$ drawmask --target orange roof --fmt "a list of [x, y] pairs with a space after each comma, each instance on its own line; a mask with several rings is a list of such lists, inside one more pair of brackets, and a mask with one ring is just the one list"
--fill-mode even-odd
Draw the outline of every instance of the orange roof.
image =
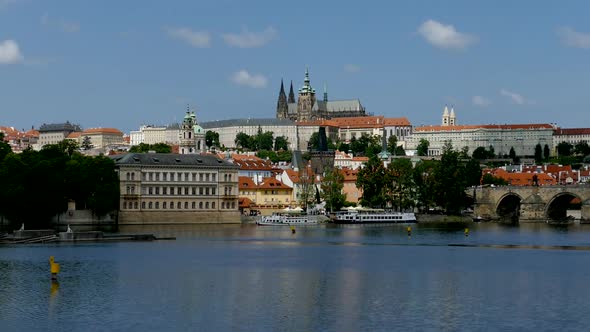
[[108, 134], [121, 135], [122, 137], [123, 133], [121, 131], [115, 128], [90, 128], [83, 131], [83, 133], [84, 135], [89, 134]]
[[384, 121], [384, 125], [387, 126], [411, 126], [410, 122], [409, 121], [406, 117], [401, 117], [399, 118], [385, 118]]
[[80, 137], [82, 133], [80, 132], [74, 132], [70, 133], [67, 137], [69, 139], [75, 139]]
[[255, 158], [251, 158], [245, 159], [247, 158], [239, 159], [234, 159], [234, 164], [239, 165], [241, 170], [269, 170], [269, 171], [274, 169], [272, 165], [269, 161], [264, 160], [257, 157], [253, 157]]
[[556, 184], [556, 180], [548, 174], [544, 173], [511, 173], [506, 171], [502, 169], [496, 169], [492, 170], [488, 170], [483, 173], [490, 173], [495, 176], [503, 179], [507, 181], [510, 185], [521, 186], [528, 186], [533, 185], [533, 176], [536, 175], [540, 185], [552, 185]]
[[253, 201], [250, 199], [246, 197], [239, 197], [238, 200], [239, 204], [239, 208], [248, 208], [253, 205], [255, 205]]
[[366, 162], [370, 159], [369, 158], [364, 156], [359, 156], [361, 157], [354, 157], [353, 156], [352, 161], [362, 162]]
[[384, 116], [367, 116], [363, 117], [350, 117], [336, 118], [330, 119], [339, 127], [368, 128], [376, 128], [383, 127], [384, 123]]
[[269, 178], [264, 178], [262, 183], [258, 186], [261, 189], [293, 189], [275, 178], [271, 177], [267, 177]]
[[558, 128], [554, 131], [554, 135], [590, 135], [590, 128]]
[[468, 125], [446, 126], [426, 126], [418, 127], [414, 128], [414, 132], [421, 131], [460, 131], [464, 130], [485, 129], [507, 130], [524, 129], [536, 130], [541, 129], [552, 129], [553, 127], [549, 124], [528, 124], [496, 125], [491, 124], [487, 125]]
[[344, 181], [347, 182], [356, 182], [357, 178], [358, 170], [354, 170], [346, 168], [343, 168], [338, 171], [344, 175]]
[[35, 130], [36, 129], [32, 129], [24, 133], [25, 136], [35, 137], [39, 137], [40, 134], [39, 131]]
[[297, 127], [298, 126], [323, 126], [338, 127], [338, 124], [331, 119], [330, 120], [320, 119], [321, 120], [302, 121], [296, 122]]
[[239, 176], [239, 189], [250, 188], [256, 188], [257, 186], [250, 177], [244, 176]]

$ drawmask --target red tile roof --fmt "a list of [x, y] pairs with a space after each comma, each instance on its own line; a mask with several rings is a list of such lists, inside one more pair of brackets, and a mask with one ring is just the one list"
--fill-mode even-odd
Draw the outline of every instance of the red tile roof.
[[554, 135], [590, 135], [590, 128], [556, 128], [558, 129], [554, 130]]
[[514, 124], [496, 125], [491, 124], [487, 125], [467, 125], [445, 126], [426, 126], [418, 127], [414, 128], [414, 132], [425, 131], [457, 131], [475, 129], [489, 129], [504, 130], [527, 129], [533, 130], [544, 129], [551, 129], [554, 127], [549, 124]]

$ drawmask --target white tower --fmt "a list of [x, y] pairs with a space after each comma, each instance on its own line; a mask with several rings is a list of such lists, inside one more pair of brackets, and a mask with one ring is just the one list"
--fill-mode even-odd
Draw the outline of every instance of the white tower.
[[195, 119], [195, 115], [189, 111], [187, 106], [187, 110], [180, 128], [180, 132], [179, 154], [194, 154], [198, 153], [196, 149], [196, 142], [194, 133]]
[[451, 107], [450, 115], [449, 120], [449, 125], [451, 126], [455, 126], [456, 124], [456, 116], [454, 111], [454, 107]]
[[450, 122], [450, 118], [449, 111], [446, 105], [445, 106], [442, 117], [442, 126], [449, 126]]

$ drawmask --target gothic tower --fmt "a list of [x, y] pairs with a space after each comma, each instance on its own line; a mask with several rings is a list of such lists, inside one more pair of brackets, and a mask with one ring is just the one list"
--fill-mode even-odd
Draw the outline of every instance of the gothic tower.
[[284, 89], [283, 80], [281, 80], [281, 84], [280, 91], [277, 103], [276, 118], [279, 119], [284, 119], [288, 118], [288, 109], [287, 98]]
[[449, 125], [452, 126], [456, 126], [456, 116], [454, 111], [454, 107], [451, 107], [450, 115], [449, 120]]
[[293, 81], [291, 80], [290, 86], [290, 90], [288, 98], [288, 102], [289, 104], [294, 103], [292, 104], [296, 103], [295, 98], [293, 87]]
[[297, 105], [297, 121], [307, 121], [312, 120], [316, 117], [312, 114], [312, 109], [316, 102], [315, 91], [310, 84], [309, 73], [307, 67], [306, 69], [304, 83], [303, 87], [299, 89], [299, 95]]

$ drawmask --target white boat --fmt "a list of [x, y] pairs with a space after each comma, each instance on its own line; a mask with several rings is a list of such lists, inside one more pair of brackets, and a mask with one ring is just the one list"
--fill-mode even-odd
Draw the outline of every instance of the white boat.
[[333, 223], [346, 224], [380, 223], [416, 223], [416, 217], [414, 213], [408, 213], [392, 211], [381, 209], [358, 208], [356, 209], [350, 209], [336, 213], [333, 219]]
[[274, 213], [269, 216], [262, 216], [258, 222], [257, 220], [257, 225], [278, 225], [282, 226], [301, 225], [314, 225], [318, 223], [316, 216], [310, 216], [306, 214], [298, 213], [297, 214], [291, 213]]

